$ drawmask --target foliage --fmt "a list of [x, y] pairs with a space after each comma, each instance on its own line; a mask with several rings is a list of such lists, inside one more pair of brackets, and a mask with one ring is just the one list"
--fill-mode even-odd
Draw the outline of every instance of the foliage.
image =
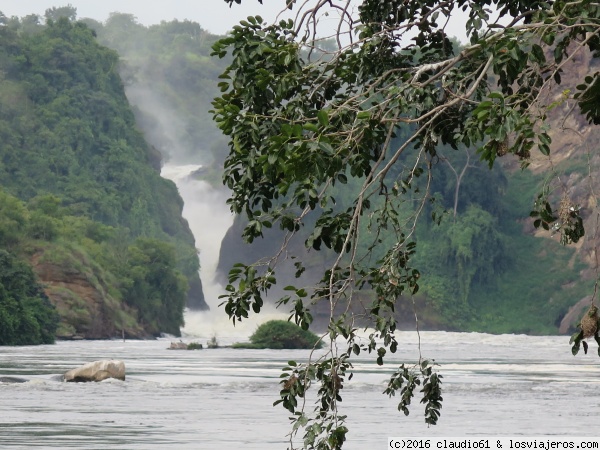
[[256, 348], [283, 349], [306, 349], [321, 348], [322, 344], [319, 336], [292, 323], [284, 320], [270, 320], [260, 325], [250, 337], [251, 347]]
[[137, 309], [141, 321], [149, 332], [156, 335], [165, 332], [176, 335], [180, 335], [180, 327], [183, 323], [183, 311], [185, 304], [185, 296], [186, 284], [185, 279], [175, 268], [176, 258], [174, 248], [167, 243], [153, 239], [145, 238], [138, 238], [128, 249], [128, 259], [126, 280], [125, 301]]
[[[81, 22], [75, 22], [76, 11], [70, 7], [48, 9], [44, 26], [40, 20], [11, 18], [0, 30], [0, 187], [0, 248], [21, 253], [26, 258], [41, 257], [62, 261], [63, 269], [72, 269], [97, 290], [104, 304], [100, 307], [74, 293], [68, 294], [49, 286], [48, 292], [65, 301], [59, 308], [62, 315], [61, 329], [83, 334], [97, 307], [106, 315], [107, 329], [120, 326], [135, 335], [140, 335], [138, 322], [147, 327], [146, 334], [179, 333], [189, 284], [200, 284], [198, 276], [199, 262], [193, 236], [181, 215], [183, 203], [173, 182], [160, 178], [160, 162], [137, 128], [133, 112], [127, 100], [118, 70], [119, 58], [116, 52], [100, 45], [93, 30]], [[190, 293], [203, 302], [201, 290]], [[181, 272], [189, 281], [182, 285]], [[157, 256], [156, 264], [147, 263]], [[76, 306], [71, 312], [66, 304]]]
[[217, 339], [216, 335], [213, 335], [209, 341], [207, 343], [207, 348], [212, 348], [210, 349], [219, 348], [219, 343]]
[[425, 422], [431, 425], [435, 425], [439, 418], [442, 405], [441, 386], [441, 380], [442, 376], [433, 371], [433, 363], [426, 360], [422, 360], [418, 368], [420, 373], [416, 373], [403, 365], [391, 376], [387, 388], [383, 391], [386, 395], [393, 396], [399, 391], [401, 395], [401, 400], [397, 408], [407, 416], [410, 412], [408, 408], [414, 395], [414, 391], [416, 387], [422, 384], [423, 397], [420, 402], [425, 404]]
[[[439, 294], [438, 298], [452, 303], [455, 310], [467, 307], [472, 284], [485, 285], [503, 271], [503, 266], [508, 259], [505, 248], [504, 237], [499, 232], [496, 219], [487, 212], [473, 205], [468, 207], [464, 213], [458, 216], [453, 220], [445, 220], [439, 225], [431, 225], [423, 233], [429, 233], [430, 237], [426, 245], [434, 247], [436, 251], [422, 252], [424, 259], [418, 256], [414, 259], [424, 273], [432, 273], [445, 274], [448, 279], [456, 282], [454, 287], [445, 286]], [[422, 283], [425, 287], [430, 288], [426, 278]]]
[[[215, 56], [233, 58], [221, 78], [221, 95], [213, 101], [214, 120], [229, 139], [229, 155], [225, 162], [224, 183], [231, 189], [230, 210], [247, 218], [243, 236], [249, 243], [262, 236], [265, 230], [275, 226], [286, 233], [278, 252], [253, 264], [237, 265], [230, 273], [224, 309], [235, 322], [260, 311], [269, 290], [276, 284], [277, 265], [289, 256], [290, 242], [308, 228], [305, 245], [316, 251], [326, 247], [337, 255], [315, 287], [289, 287], [290, 294], [280, 305], [293, 304], [292, 317], [305, 328], [312, 321], [311, 306], [322, 301], [330, 305], [329, 331], [332, 344], [327, 356], [303, 366], [287, 379], [282, 405], [294, 413], [291, 439], [304, 428], [304, 448], [340, 449], [345, 441], [344, 417], [338, 414], [339, 391], [348, 370], [351, 376], [350, 355], [363, 351], [374, 352], [381, 365], [387, 352], [397, 351], [395, 306], [398, 297], [418, 294], [422, 281], [417, 265], [417, 230], [435, 194], [435, 166], [441, 163], [450, 165], [459, 190], [466, 165], [455, 158], [466, 149], [475, 148], [479, 156], [491, 169], [498, 158], [513, 154], [526, 167], [534, 149], [547, 156], [552, 143], [548, 114], [557, 105], [553, 93], [574, 58], [588, 52], [594, 59], [600, 55], [600, 8], [589, 2], [536, 2], [501, 0], [481, 4], [458, 1], [439, 2], [384, 0], [362, 0], [353, 16], [349, 1], [285, 2], [296, 18], [269, 25], [259, 16], [249, 17], [213, 46]], [[465, 206], [461, 215], [454, 195], [453, 222], [442, 229], [440, 241], [446, 261], [454, 261], [460, 282], [456, 292], [465, 302], [477, 278], [496, 277], [505, 247], [492, 217], [482, 208]], [[579, 210], [567, 200], [556, 209], [542, 197], [533, 215], [542, 219], [533, 225], [555, 228], [564, 243], [575, 242], [584, 234]], [[585, 73], [569, 103], [592, 123], [598, 123], [598, 85], [593, 63], [589, 73]], [[375, 329], [365, 342], [357, 337], [351, 302], [361, 287], [375, 291], [373, 303], [364, 307]], [[444, 28], [460, 8], [467, 13], [466, 29], [470, 42], [457, 52]], [[425, 368], [428, 382], [423, 398], [429, 405], [425, 421], [436, 424], [441, 400], [437, 375]], [[325, 53], [320, 50], [320, 20], [324, 16], [339, 17], [333, 36], [338, 48]], [[320, 380], [317, 408], [311, 417], [296, 405], [296, 396], [303, 396], [312, 379]], [[354, 179], [360, 186], [349, 202], [340, 203], [335, 188]], [[416, 384], [412, 376], [402, 371], [396, 378]], [[407, 153], [414, 164], [407, 167], [398, 164]], [[371, 224], [371, 235], [365, 236], [364, 223]], [[489, 270], [480, 270], [486, 260]], [[412, 386], [402, 393], [412, 395]], [[342, 339], [347, 349], [338, 347]]]
[[578, 353], [582, 345], [586, 355], [588, 351], [588, 346], [586, 339], [593, 337], [596, 342], [599, 346], [598, 350], [598, 354], [600, 357], [600, 336], [598, 332], [598, 325], [600, 318], [598, 314], [598, 308], [592, 303], [590, 307], [583, 316], [578, 326], [579, 330], [572, 335], [569, 343], [573, 344], [572, 349], [572, 353], [575, 357]]
[[210, 119], [210, 102], [217, 93], [217, 76], [226, 68], [224, 63], [210, 57], [212, 44], [217, 40], [217, 36], [211, 35], [196, 22], [175, 20], [149, 26], [142, 25], [130, 14], [112, 13], [104, 24], [88, 22], [97, 33], [99, 42], [117, 51], [122, 58], [118, 69], [126, 85], [129, 99], [136, 108], [136, 118], [147, 138], [166, 157], [180, 160], [200, 161], [207, 166], [214, 162], [221, 163], [226, 152], [226, 146], [219, 132]]
[[187, 344], [187, 349], [190, 350], [196, 350], [203, 349], [203, 345], [200, 343], [194, 342], [190, 342], [192, 343]]
[[26, 345], [49, 344], [54, 343], [55, 335], [58, 323], [58, 316], [55, 309], [42, 289], [30, 267], [5, 250], [0, 250], [0, 345]]

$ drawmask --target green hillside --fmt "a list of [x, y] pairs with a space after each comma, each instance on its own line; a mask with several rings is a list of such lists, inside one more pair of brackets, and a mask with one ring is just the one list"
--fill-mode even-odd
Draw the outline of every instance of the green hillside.
[[[589, 293], [593, 281], [582, 279], [580, 273], [585, 264], [573, 248], [563, 247], [554, 240], [536, 238], [526, 226], [536, 196], [544, 182], [544, 178], [522, 171], [514, 161], [503, 167], [501, 160], [491, 172], [473, 151], [448, 149], [442, 151], [434, 164], [431, 191], [436, 202], [426, 204], [428, 219], [419, 224], [415, 233], [418, 249], [414, 262], [422, 274], [416, 303], [425, 327], [458, 330], [471, 330], [495, 332], [556, 333], [561, 319], [572, 305]], [[136, 115], [148, 138], [165, 153], [178, 160], [222, 162], [227, 152], [223, 136], [208, 120], [212, 97], [218, 95], [217, 78], [229, 61], [210, 57], [211, 47], [217, 37], [208, 34], [198, 23], [173, 21], [150, 26], [140, 25], [132, 15], [113, 13], [104, 24], [86, 20], [96, 31], [101, 42], [118, 51], [122, 58], [121, 73], [132, 101], [138, 104]], [[225, 282], [229, 268], [238, 261], [248, 264], [275, 253], [284, 239], [277, 227], [264, 231], [266, 237], [247, 245], [242, 240], [243, 222], [239, 217], [224, 239], [219, 263], [220, 279]], [[304, 243], [310, 237], [302, 230], [290, 247], [298, 259], [284, 262], [278, 270], [279, 288], [273, 289], [271, 302], [286, 294], [284, 286], [297, 283], [295, 262], [301, 261], [306, 269], [302, 282], [311, 287], [331, 257], [323, 244], [318, 252]], [[361, 181], [348, 175], [348, 183], [339, 185], [332, 193], [340, 209], [345, 208]], [[398, 301], [397, 312], [404, 327], [415, 327], [411, 298]], [[414, 162], [407, 158], [388, 175], [397, 178], [403, 170], [408, 173]], [[362, 234], [364, 247], [374, 242], [374, 235], [369, 235], [366, 219]], [[405, 205], [407, 217], [418, 204], [418, 194]], [[358, 297], [363, 303], [371, 301], [372, 292], [366, 290]], [[400, 131], [392, 146], [399, 146], [407, 133]], [[221, 177], [222, 167], [215, 163], [214, 167]], [[424, 189], [426, 180], [415, 181]], [[305, 219], [306, 224], [312, 224], [310, 214]], [[442, 222], [430, 218], [433, 212]], [[315, 306], [317, 318], [319, 322], [319, 306]], [[458, 186], [456, 180], [465, 169]]]
[[209, 112], [213, 98], [218, 94], [218, 77], [225, 67], [225, 62], [210, 56], [213, 44], [220, 37], [208, 33], [196, 22], [175, 20], [150, 26], [139, 24], [131, 14], [112, 13], [104, 24], [88, 19], [83, 20], [96, 31], [100, 43], [117, 51], [121, 58], [119, 67], [121, 76], [125, 84], [129, 100], [135, 107], [136, 118], [147, 139], [167, 157], [180, 163], [189, 161], [207, 166], [222, 163], [226, 153], [226, 141], [214, 123]]
[[93, 31], [84, 24], [63, 18], [40, 25], [28, 18], [4, 20], [5, 26], [0, 27], [0, 186], [6, 209], [17, 218], [3, 217], [0, 247], [21, 261], [32, 265], [61, 317], [58, 335], [104, 338], [124, 333], [134, 336], [148, 336], [164, 332], [179, 334], [186, 302], [205, 307], [198, 272], [199, 265], [193, 236], [181, 214], [183, 204], [173, 183], [160, 177], [160, 153], [148, 145], [137, 128], [133, 112], [126, 98], [118, 71], [119, 59], [116, 52], [100, 45]]
[[[227, 62], [209, 56], [216, 37], [205, 32], [198, 23], [174, 21], [148, 27], [138, 24], [132, 15], [114, 13], [104, 24], [88, 19], [76, 23], [76, 12], [68, 7], [50, 11], [48, 24], [38, 17], [3, 19], [0, 38], [0, 245], [7, 266], [19, 268], [7, 274], [37, 274], [38, 290], [26, 293], [14, 283], [10, 295], [4, 292], [0, 319], [11, 332], [0, 343], [11, 343], [29, 327], [35, 343], [45, 341], [56, 327], [58, 337], [152, 336], [164, 331], [178, 335], [185, 303], [205, 307], [198, 275], [198, 261], [193, 237], [181, 214], [182, 202], [173, 183], [159, 177], [161, 154], [177, 162], [193, 162], [211, 165], [210, 180], [219, 184], [227, 143], [210, 119], [211, 100], [218, 94], [217, 79]], [[555, 333], [568, 308], [592, 291], [593, 279], [581, 276], [590, 266], [575, 249], [535, 235], [528, 216], [545, 179], [519, 169], [514, 161], [490, 171], [472, 151], [445, 148], [433, 164], [430, 190], [436, 201], [423, 204], [426, 213], [413, 234], [418, 250], [412, 261], [422, 274], [415, 301], [422, 327], [453, 330], [542, 334]], [[276, 303], [285, 285], [295, 283], [296, 262], [305, 266], [303, 283], [311, 287], [330, 259], [322, 240], [301, 230], [290, 248], [298, 258], [289, 260], [278, 271], [279, 286], [270, 300]], [[236, 261], [249, 264], [279, 248], [283, 235], [276, 226], [251, 245], [242, 244], [243, 221], [239, 218], [224, 240], [220, 264], [221, 280]], [[341, 211], [362, 181], [348, 173], [347, 182], [338, 184], [332, 192]], [[395, 309], [403, 327], [414, 328], [413, 298], [400, 298]], [[585, 155], [555, 165], [555, 171], [586, 174]], [[368, 219], [364, 219], [360, 245], [365, 247], [390, 238], [384, 233], [371, 235]], [[374, 293], [365, 286], [352, 307], [357, 311], [373, 301]], [[406, 220], [420, 205], [418, 188], [403, 207]], [[388, 176], [399, 179], [415, 164], [408, 156]], [[314, 307], [315, 325], [330, 312]], [[424, 192], [426, 179], [412, 181]], [[399, 130], [394, 146], [402, 143], [403, 130]], [[61, 320], [54, 324], [53, 306]]]

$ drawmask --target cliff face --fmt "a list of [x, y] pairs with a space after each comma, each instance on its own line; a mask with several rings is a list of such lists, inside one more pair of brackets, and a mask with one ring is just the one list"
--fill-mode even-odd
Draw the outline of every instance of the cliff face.
[[[44, 290], [60, 314], [60, 322], [56, 337], [63, 339], [75, 339], [79, 338], [94, 339], [108, 339], [123, 335], [134, 338], [148, 337], [147, 333], [133, 320], [133, 312], [112, 296], [108, 291], [108, 287], [104, 285], [88, 267], [84, 272], [69, 266], [45, 260], [43, 253], [37, 253], [32, 260], [32, 266], [40, 281], [44, 286]], [[130, 324], [118, 323], [120, 319], [130, 315]]]
[[35, 254], [32, 258], [32, 266], [47, 295], [55, 306], [60, 316], [60, 321], [56, 336], [61, 339], [75, 339], [79, 338], [94, 339], [107, 339], [124, 336], [130, 338], [145, 338], [150, 336], [135, 320], [135, 312], [114, 297], [114, 288], [112, 293], [108, 283], [115, 280], [105, 280], [100, 270], [95, 270], [85, 256], [76, 252], [65, 254], [62, 260], [54, 259], [42, 251]]
[[[600, 219], [598, 208], [598, 196], [600, 192], [600, 155], [597, 150], [600, 140], [600, 127], [590, 124], [578, 111], [578, 107], [573, 95], [577, 90], [576, 83], [595, 68], [590, 54], [579, 54], [564, 67], [562, 75], [562, 83], [543, 99], [543, 103], [554, 106], [548, 112], [548, 123], [552, 140], [551, 153], [548, 157], [538, 152], [533, 152], [528, 170], [535, 174], [548, 174], [550, 194], [548, 199], [554, 210], [558, 211], [562, 201], [575, 208], [580, 208], [585, 230], [585, 234], [579, 242], [568, 245], [576, 251], [569, 264], [580, 261], [585, 265], [579, 274], [579, 279], [573, 283], [590, 283], [599, 278], [598, 259], [597, 251], [600, 244]], [[560, 333], [572, 332], [593, 299], [591, 289], [587, 296], [573, 298], [571, 307], [558, 324]], [[558, 234], [539, 229], [534, 229], [531, 221], [525, 221], [524, 231], [542, 239], [559, 240]], [[509, 163], [504, 165], [512, 171], [516, 165]]]

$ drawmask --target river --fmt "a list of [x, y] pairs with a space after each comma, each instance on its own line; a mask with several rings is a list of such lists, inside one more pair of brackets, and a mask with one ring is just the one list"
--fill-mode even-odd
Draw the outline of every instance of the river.
[[[287, 448], [288, 412], [271, 404], [278, 399], [278, 376], [288, 359], [305, 360], [307, 351], [241, 350], [225, 348], [184, 351], [168, 350], [169, 338], [152, 341], [81, 341], [59, 342], [53, 346], [0, 347], [0, 375], [24, 377], [31, 381], [17, 384], [0, 383], [0, 448], [155, 449], [245, 449], [266, 450]], [[344, 385], [341, 407], [350, 429], [346, 448], [356, 450], [384, 448], [387, 436], [480, 436], [484, 435], [561, 436], [596, 436], [600, 398], [599, 358], [593, 345], [588, 355], [571, 356], [567, 337], [497, 336], [473, 333], [426, 332], [421, 334], [423, 356], [435, 359], [443, 376], [444, 404], [439, 425], [432, 427], [424, 425], [422, 405], [415, 402], [408, 418], [396, 410], [396, 399], [382, 395], [386, 377], [398, 363], [414, 361], [417, 356], [418, 337], [412, 332], [399, 332], [399, 351], [380, 368], [365, 354], [355, 359], [355, 377]], [[100, 383], [62, 383], [57, 376], [85, 362], [108, 358], [121, 359], [126, 363], [127, 381], [108, 380]], [[213, 336], [186, 336], [185, 341], [205, 342]], [[219, 338], [224, 345], [241, 337], [224, 335]]]
[[[308, 357], [308, 351], [242, 350], [223, 348], [188, 351], [168, 350], [171, 338], [148, 341], [70, 341], [48, 346], [0, 347], [0, 375], [28, 378], [26, 383], [0, 383], [0, 448], [95, 449], [176, 449], [213, 450], [217, 449], [276, 450], [288, 448], [289, 412], [271, 404], [278, 399], [280, 369], [291, 359], [302, 361]], [[347, 415], [348, 435], [347, 450], [385, 449], [388, 436], [587, 436], [596, 434], [600, 399], [599, 359], [593, 343], [589, 354], [572, 357], [567, 336], [541, 337], [468, 333], [421, 332], [422, 355], [439, 363], [443, 381], [444, 406], [438, 426], [425, 426], [422, 406], [416, 400], [408, 417], [397, 411], [397, 399], [383, 396], [387, 377], [399, 364], [416, 362], [419, 340], [415, 332], [399, 332], [399, 352], [386, 358], [386, 364], [380, 368], [368, 354], [354, 358], [354, 378], [343, 386], [341, 412]], [[214, 336], [224, 345], [247, 339], [259, 321], [248, 320], [233, 328], [217, 305], [222, 288], [213, 281], [221, 240], [233, 219], [224, 201], [227, 193], [185, 176], [199, 165], [166, 167], [163, 174], [176, 182], [185, 202], [184, 215], [189, 221], [200, 251], [202, 280], [211, 312], [187, 312], [183, 340], [205, 343]], [[90, 361], [114, 358], [126, 362], [127, 381], [108, 380], [100, 383], [63, 383], [58, 380], [64, 372]], [[260, 315], [261, 320], [279, 316], [274, 312]]]

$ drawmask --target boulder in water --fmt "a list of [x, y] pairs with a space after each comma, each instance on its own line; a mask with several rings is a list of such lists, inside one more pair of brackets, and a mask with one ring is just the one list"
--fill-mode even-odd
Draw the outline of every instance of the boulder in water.
[[20, 383], [24, 383], [30, 381], [27, 379], [18, 377], [10, 376], [1, 376], [0, 379], [0, 383], [7, 383], [11, 384]]
[[109, 378], [113, 378], [125, 381], [125, 365], [123, 361], [115, 360], [101, 360], [88, 363], [78, 368], [70, 370], [63, 375], [63, 380], [69, 382], [81, 382], [102, 381]]

